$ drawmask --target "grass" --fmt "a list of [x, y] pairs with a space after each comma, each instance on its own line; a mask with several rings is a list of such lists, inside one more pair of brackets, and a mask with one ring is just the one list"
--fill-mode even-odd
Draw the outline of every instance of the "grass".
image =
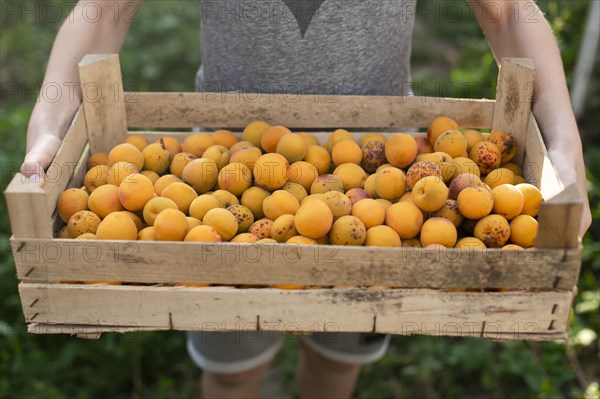
[[[594, 205], [595, 221], [584, 247], [584, 260], [568, 343], [494, 343], [480, 339], [393, 336], [389, 353], [380, 361], [363, 369], [355, 398], [411, 398], [415, 397], [510, 398], [597, 398], [600, 373], [598, 358], [600, 253], [600, 162], [600, 151], [586, 143], [589, 173], [588, 177], [590, 197]], [[39, 336], [27, 334], [17, 290], [14, 265], [8, 246], [10, 231], [4, 198], [0, 197], [0, 394], [1, 398], [191, 398], [199, 393], [199, 372], [186, 354], [184, 334], [172, 332], [147, 332], [122, 335], [104, 334], [98, 341], [86, 341], [66, 336]], [[199, 62], [197, 29], [180, 29], [188, 25], [194, 27], [198, 24], [197, 1], [170, 2], [146, 1], [130, 31], [121, 56], [125, 83], [131, 88], [146, 91], [192, 91], [195, 72]], [[416, 87], [425, 87], [426, 82], [494, 82], [497, 70], [477, 25], [471, 21], [456, 23], [445, 21], [434, 23], [426, 20], [416, 31], [413, 62]], [[9, 83], [32, 89], [41, 83], [45, 63], [60, 21], [2, 19], [0, 45], [0, 76], [4, 91]], [[16, 96], [3, 91], [0, 108], [0, 189], [4, 189], [23, 158], [26, 129], [35, 94], [20, 91]], [[590, 2], [581, 0], [559, 0], [541, 2], [555, 28], [561, 28], [559, 37], [567, 71], [572, 70], [578, 47], [585, 8]], [[287, 344], [277, 358], [276, 366], [284, 372], [284, 389], [297, 396], [294, 373], [298, 353], [296, 344]], [[494, 93], [471, 92], [462, 95], [477, 97]], [[586, 124], [592, 126], [597, 111], [593, 111]], [[66, 11], [68, 1], [58, 2]], [[439, 43], [432, 50], [429, 43]]]

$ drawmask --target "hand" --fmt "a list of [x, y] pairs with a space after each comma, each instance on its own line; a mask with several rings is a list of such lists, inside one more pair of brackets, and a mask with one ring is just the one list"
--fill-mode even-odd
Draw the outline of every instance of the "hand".
[[31, 122], [27, 135], [27, 153], [21, 168], [21, 173], [28, 177], [30, 182], [43, 186], [45, 175], [44, 170], [50, 165], [56, 154], [62, 142], [61, 138], [56, 134], [46, 131], [40, 131], [32, 127]]

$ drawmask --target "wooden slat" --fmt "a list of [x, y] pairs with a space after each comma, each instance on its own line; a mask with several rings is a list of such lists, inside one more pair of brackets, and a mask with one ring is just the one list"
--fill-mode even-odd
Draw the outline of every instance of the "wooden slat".
[[24, 175], [17, 173], [10, 182], [4, 193], [7, 203], [8, 213], [10, 220], [12, 233], [14, 237], [23, 238], [42, 238], [51, 239], [53, 236], [52, 223], [52, 215], [48, 207], [47, 193], [40, 187], [36, 184], [30, 183]]
[[127, 126], [123, 88], [118, 54], [103, 54], [99, 55], [86, 55], [79, 65], [79, 74], [82, 88], [83, 104], [85, 112], [89, 140], [92, 152], [108, 152], [115, 145], [125, 139], [127, 132]]
[[571, 185], [562, 192], [549, 200], [544, 202], [538, 216], [539, 225], [539, 229], [542, 234], [538, 234], [536, 242], [536, 246], [542, 248], [579, 248], [580, 242], [578, 237], [581, 217], [583, 206], [583, 202], [576, 185]]
[[79, 188], [83, 186], [83, 180], [85, 175], [87, 171], [87, 163], [91, 155], [90, 152], [90, 146], [88, 142], [84, 148], [75, 168], [73, 175], [67, 184], [66, 188]]
[[569, 291], [481, 293], [473, 292], [450, 292], [420, 289], [402, 289], [379, 291], [362, 289], [310, 290], [291, 291], [272, 289], [238, 289], [223, 287], [196, 288], [89, 285], [54, 285], [21, 283], [19, 287], [26, 321], [45, 324], [98, 326], [98, 332], [121, 328], [130, 329], [154, 329], [221, 331], [252, 331], [259, 330], [297, 332], [324, 331], [372, 332], [412, 335], [416, 334], [483, 337], [493, 339], [526, 339], [531, 335], [539, 339], [539, 334], [550, 334], [553, 340], [558, 333], [566, 331], [573, 293]]
[[534, 90], [535, 68], [531, 60], [527, 59], [509, 58], [502, 58], [498, 79], [497, 92], [492, 124], [492, 130], [503, 130], [510, 133], [515, 137], [517, 144], [517, 152], [513, 161], [518, 164], [522, 164], [525, 148], [525, 143], [527, 142], [528, 124], [531, 113], [531, 102]]
[[15, 240], [11, 241], [14, 248], [22, 248], [15, 255], [18, 277], [22, 280], [62, 281], [66, 280], [89, 281], [104, 280], [149, 283], [205, 282], [225, 284], [283, 284], [380, 286], [441, 288], [456, 287], [485, 288], [556, 288], [570, 290], [577, 282], [580, 259], [579, 250], [572, 250], [567, 260], [562, 250], [503, 251], [496, 249], [470, 251], [453, 249], [444, 251], [408, 248], [345, 247], [329, 246], [303, 246], [276, 244], [202, 243], [122, 241], [41, 240]]
[[[427, 127], [436, 116], [443, 114], [452, 116], [462, 127], [482, 128], [491, 126], [494, 102], [489, 100], [473, 100], [424, 97], [346, 96], [318, 97], [311, 95], [300, 95], [294, 96], [275, 94], [246, 94], [240, 98], [240, 94], [202, 93], [127, 93], [126, 109], [128, 126], [132, 128], [190, 128], [194, 127], [217, 128], [242, 128], [254, 120], [262, 120], [274, 124], [281, 124], [293, 129], [304, 128], [390, 128]], [[243, 98], [257, 98], [250, 101]]]
[[79, 161], [86, 146], [88, 138], [87, 135], [85, 115], [83, 110], [83, 106], [80, 106], [69, 129], [66, 134], [62, 144], [59, 149], [54, 159], [45, 174], [45, 182], [43, 188], [47, 193], [48, 209], [51, 214], [56, 208], [58, 198], [65, 189], [68, 183], [73, 177], [76, 171]]

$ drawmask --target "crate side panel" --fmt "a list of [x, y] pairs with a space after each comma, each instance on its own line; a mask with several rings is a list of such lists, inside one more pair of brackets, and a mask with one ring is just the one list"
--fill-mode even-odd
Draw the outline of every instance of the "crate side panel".
[[29, 182], [27, 177], [18, 172], [10, 182], [4, 193], [6, 200], [11, 226], [11, 230], [14, 237], [25, 238], [52, 238], [53, 234], [52, 222], [52, 215], [48, 208], [47, 193], [40, 187], [36, 184]]

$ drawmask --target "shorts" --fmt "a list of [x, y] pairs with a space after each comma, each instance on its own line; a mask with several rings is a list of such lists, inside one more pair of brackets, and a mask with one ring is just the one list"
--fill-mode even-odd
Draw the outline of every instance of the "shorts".
[[241, 331], [239, 332], [187, 332], [187, 347], [189, 355], [199, 368], [210, 372], [227, 374], [238, 373], [250, 370], [274, 358], [283, 345], [285, 341], [295, 341], [300, 340], [310, 348], [324, 357], [338, 362], [363, 365], [377, 361], [385, 354], [389, 345], [390, 335], [367, 333], [332, 333], [319, 332], [309, 335], [284, 335], [280, 332], [270, 331]]

